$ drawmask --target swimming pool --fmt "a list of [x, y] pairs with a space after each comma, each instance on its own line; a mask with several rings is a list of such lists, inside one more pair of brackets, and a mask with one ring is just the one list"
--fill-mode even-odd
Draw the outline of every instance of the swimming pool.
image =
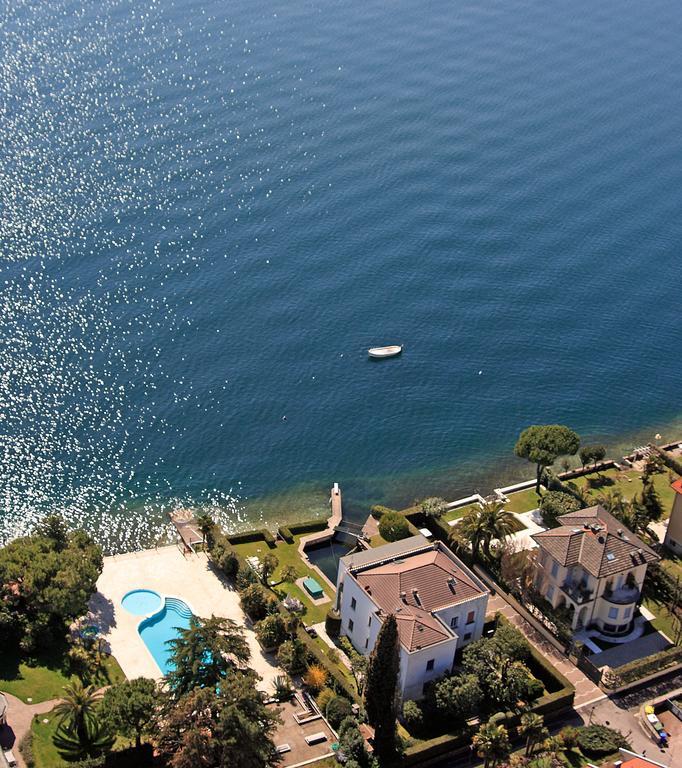
[[159, 594], [151, 590], [140, 589], [129, 592], [122, 599], [122, 604], [132, 615], [147, 616], [139, 623], [138, 632], [164, 677], [173, 667], [170, 661], [170, 649], [167, 642], [180, 636], [178, 630], [189, 628], [192, 612], [188, 605], [181, 599], [173, 597], [162, 599]]
[[339, 560], [355, 548], [357, 542], [356, 537], [337, 531], [333, 537], [323, 542], [306, 547], [305, 553], [309, 560], [319, 568], [329, 580], [332, 584], [336, 584], [338, 567]]
[[125, 594], [121, 601], [122, 606], [131, 614], [139, 616], [147, 616], [156, 611], [161, 607], [162, 601], [161, 597], [156, 591], [145, 589], [136, 589]]
[[142, 621], [138, 629], [140, 635], [164, 676], [174, 668], [170, 662], [170, 649], [167, 641], [177, 638], [179, 634], [178, 630], [189, 628], [192, 612], [185, 602], [178, 598], [166, 597], [163, 609], [152, 616]]

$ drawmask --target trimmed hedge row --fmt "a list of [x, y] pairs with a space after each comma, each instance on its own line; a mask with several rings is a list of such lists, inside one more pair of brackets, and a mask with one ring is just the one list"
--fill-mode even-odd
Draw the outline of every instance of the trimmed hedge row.
[[230, 544], [234, 545], [264, 540], [270, 549], [276, 547], [276, 540], [272, 532], [265, 528], [262, 529], [259, 529], [247, 531], [241, 533], [231, 534], [226, 537]]
[[608, 687], [619, 687], [636, 681], [647, 676], [668, 668], [682, 662], [682, 647], [678, 646], [673, 647], [647, 657], [644, 659], [634, 661], [620, 667], [612, 669], [611, 675], [616, 685]]
[[293, 543], [295, 535], [320, 531], [327, 528], [327, 519], [315, 519], [291, 524], [288, 526], [282, 526], [278, 528], [278, 533], [283, 540], [289, 544]]
[[447, 754], [452, 754], [453, 759], [470, 754], [469, 745], [472, 737], [467, 733], [460, 734], [446, 734], [409, 746], [405, 750], [401, 764], [402, 768], [407, 768]]

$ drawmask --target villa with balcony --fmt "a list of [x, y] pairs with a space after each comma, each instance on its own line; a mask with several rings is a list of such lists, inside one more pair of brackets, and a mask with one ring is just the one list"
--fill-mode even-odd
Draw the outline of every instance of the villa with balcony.
[[537, 589], [555, 609], [566, 608], [570, 612], [573, 630], [593, 627], [607, 635], [617, 636], [627, 634], [631, 628], [649, 563], [658, 561], [658, 555], [602, 507], [598, 505], [561, 516], [558, 527], [533, 535], [539, 549], [535, 582]]

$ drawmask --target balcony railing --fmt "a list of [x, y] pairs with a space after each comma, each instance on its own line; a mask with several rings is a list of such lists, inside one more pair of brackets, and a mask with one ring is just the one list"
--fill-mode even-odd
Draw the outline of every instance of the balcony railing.
[[561, 586], [561, 590], [575, 603], [580, 604], [587, 602], [593, 599], [593, 590], [588, 588], [586, 585], [580, 582], [576, 583], [576, 582], [567, 581]]
[[606, 588], [602, 594], [602, 597], [607, 601], [614, 604], [629, 604], [637, 602], [640, 597], [640, 589], [636, 586], [628, 587], [627, 585], [614, 590]]

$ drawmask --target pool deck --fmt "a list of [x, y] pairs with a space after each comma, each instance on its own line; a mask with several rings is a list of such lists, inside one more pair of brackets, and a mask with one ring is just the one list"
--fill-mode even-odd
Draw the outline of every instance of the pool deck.
[[166, 547], [104, 558], [104, 567], [97, 584], [97, 591], [90, 603], [90, 611], [101, 630], [102, 635], [129, 680], [141, 676], [156, 679], [161, 679], [160, 670], [138, 633], [137, 628], [143, 617], [132, 615], [121, 606], [121, 600], [126, 593], [134, 589], [151, 589], [163, 596], [177, 597], [183, 600], [196, 615], [206, 617], [214, 615], [232, 619], [244, 628], [245, 636], [251, 651], [251, 666], [262, 679], [258, 687], [271, 694], [273, 679], [284, 672], [275, 663], [274, 655], [264, 653], [248, 620], [240, 607], [238, 593], [228, 584], [223, 582], [211, 569], [205, 554], [184, 556], [174, 544]]

